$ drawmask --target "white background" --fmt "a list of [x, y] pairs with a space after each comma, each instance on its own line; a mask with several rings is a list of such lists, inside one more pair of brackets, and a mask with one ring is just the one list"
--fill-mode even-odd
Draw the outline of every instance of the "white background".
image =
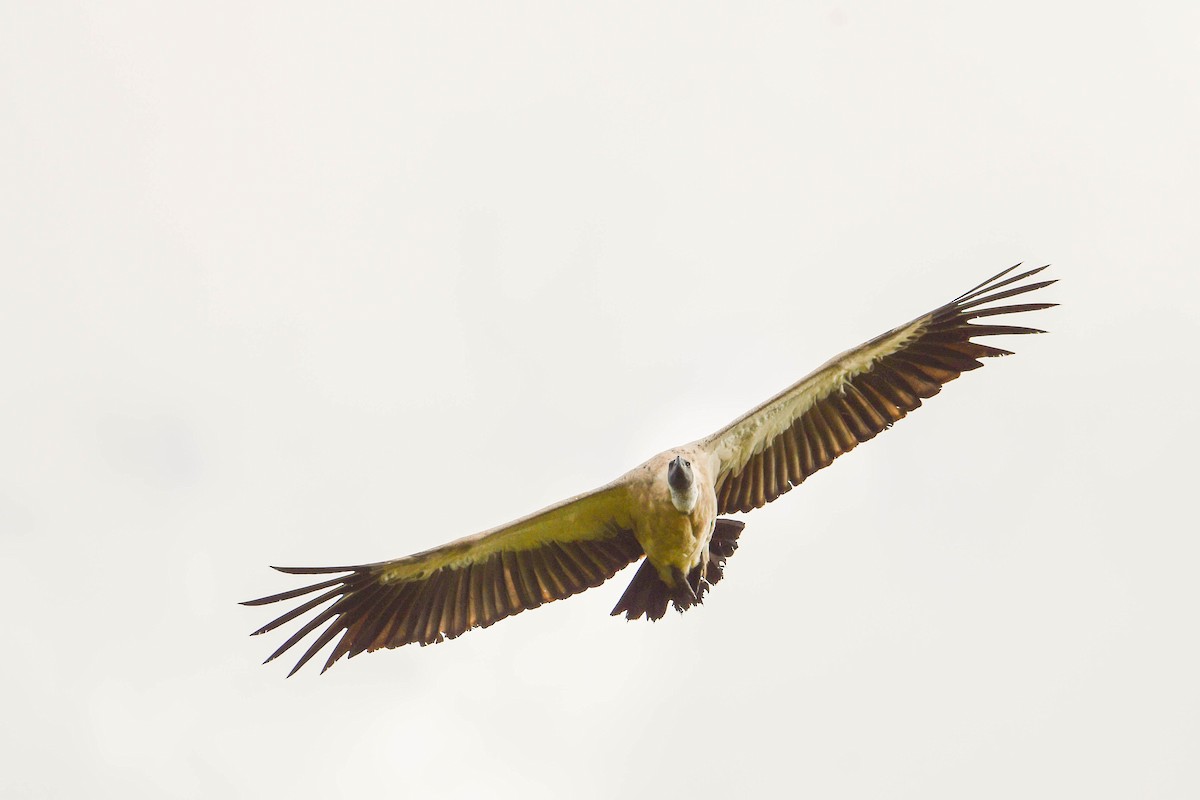
[[[1194, 520], [1200, 71], [1200, 13], [1196, 4], [1011, 3], [739, 4], [201, 4], [5, 2], [0, 9], [0, 556], [4, 569], [0, 794], [6, 797], [597, 797], [1182, 798], [1200, 795], [1200, 553]], [[655, 452], [710, 432], [844, 349], [927, 310], [1014, 262], [1053, 263], [1055, 309], [1025, 320], [1053, 333], [1001, 342], [1019, 353], [964, 377], [899, 425], [747, 520], [743, 545], [705, 607], [651, 626], [606, 616], [630, 577], [440, 646], [378, 653], [283, 680], [290, 663], [258, 664], [283, 638], [245, 636], [271, 614], [234, 603], [296, 585], [266, 565], [350, 563], [401, 556], [505, 521], [608, 480]]]

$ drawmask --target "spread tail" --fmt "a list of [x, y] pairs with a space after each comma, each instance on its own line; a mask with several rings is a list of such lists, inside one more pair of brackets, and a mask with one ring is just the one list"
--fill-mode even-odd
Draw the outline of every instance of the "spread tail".
[[709, 558], [705, 575], [700, 574], [701, 567], [697, 565], [685, 578], [677, 571], [678, 586], [667, 586], [648, 559], [644, 560], [612, 612], [615, 617], [623, 612], [630, 621], [641, 617], [654, 621], [663, 618], [669, 605], [673, 605], [680, 613], [691, 607], [702, 603], [705, 593], [722, 578], [725, 561], [733, 554], [737, 547], [737, 540], [746, 523], [730, 519], [717, 519], [709, 545]]

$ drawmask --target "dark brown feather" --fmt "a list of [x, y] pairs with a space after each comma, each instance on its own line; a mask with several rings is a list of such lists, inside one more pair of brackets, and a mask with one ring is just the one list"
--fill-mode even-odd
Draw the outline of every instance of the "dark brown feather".
[[478, 562], [470, 565], [468, 603], [468, 627], [471, 628], [483, 625], [485, 617], [482, 600], [482, 590], [483, 564]]
[[783, 462], [781, 479], [785, 485], [789, 484], [788, 476], [803, 473], [799, 447], [796, 440], [796, 433], [794, 429], [786, 431], [782, 439], [785, 455]]
[[564, 597], [589, 587], [586, 581], [580, 574], [576, 565], [567, 557], [560, 544], [555, 542], [545, 548], [549, 565], [560, 582]]
[[448, 637], [452, 637], [461, 633], [463, 629], [458, 629], [456, 625], [456, 616], [457, 604], [460, 593], [460, 587], [464, 576], [462, 570], [447, 570], [445, 577], [447, 585], [445, 595], [443, 599], [441, 613], [438, 624], [441, 631]]
[[776, 493], [776, 454], [780, 448], [775, 448], [763, 453], [762, 466], [763, 470], [762, 481], [763, 490], [767, 495]]
[[528, 554], [519, 552], [513, 555], [517, 558], [518, 574], [520, 578], [520, 589], [522, 593], [523, 605], [525, 609], [537, 608], [542, 602], [540, 585], [532, 568], [531, 560]]
[[495, 582], [495, 567], [498, 559], [492, 558], [480, 564], [480, 574], [477, 586], [479, 595], [480, 623], [483, 627], [490, 626], [497, 618], [497, 610], [495, 606], [495, 599], [492, 587]]
[[[504, 589], [507, 597], [507, 604], [512, 613], [517, 613], [525, 608], [524, 602], [518, 589], [519, 574], [515, 554], [509, 552], [501, 551], [500, 556]], [[453, 606], [448, 605], [448, 609]]]
[[559, 598], [563, 590], [547, 560], [547, 549], [543, 548], [530, 554], [531, 565], [542, 589], [542, 596], [543, 602], [549, 602]]
[[818, 470], [813, 444], [809, 438], [806, 426], [802, 422], [798, 425], [793, 425], [791, 430], [798, 443], [801, 457], [802, 470], [798, 474], [802, 476], [810, 475]]

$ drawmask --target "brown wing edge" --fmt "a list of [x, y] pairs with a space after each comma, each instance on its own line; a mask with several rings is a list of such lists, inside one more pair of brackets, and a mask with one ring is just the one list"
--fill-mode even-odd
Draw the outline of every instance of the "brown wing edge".
[[1049, 286], [1057, 280], [1045, 280], [1012, 286], [1043, 271], [1048, 265], [1005, 277], [1022, 266], [1018, 264], [1003, 271], [932, 312], [921, 334], [820, 399], [760, 452], [751, 457], [738, 474], [725, 476], [717, 485], [718, 513], [747, 512], [774, 500], [847, 451], [887, 429], [964, 372], [983, 366], [979, 359], [1009, 355], [1011, 351], [973, 342], [974, 337], [998, 335], [1044, 333], [1039, 329], [1009, 325], [969, 324], [972, 319], [1053, 308], [1057, 303], [1027, 303], [1000, 306], [990, 304]]
[[536, 548], [498, 551], [479, 561], [441, 568], [420, 579], [385, 582], [386, 563], [337, 567], [272, 567], [283, 573], [305, 575], [349, 573], [292, 590], [241, 603], [254, 607], [320, 593], [250, 634], [265, 634], [333, 600], [332, 604], [317, 613], [263, 662], [274, 660], [328, 622], [288, 674], [293, 675], [332, 639], [342, 634], [321, 671], [329, 669], [341, 657], [414, 643], [426, 645], [454, 638], [474, 628], [490, 626], [501, 619], [595, 587], [644, 554], [631, 530], [616, 529], [603, 538], [548, 542]]

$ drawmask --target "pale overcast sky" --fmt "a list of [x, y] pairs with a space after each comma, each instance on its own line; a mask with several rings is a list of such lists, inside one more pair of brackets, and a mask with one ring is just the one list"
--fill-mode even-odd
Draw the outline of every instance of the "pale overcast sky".
[[[7, 797], [428, 797], [1193, 798], [1200, 795], [1200, 551], [1194, 518], [1200, 217], [1200, 6], [1194, 3], [1001, 3], [605, 4], [7, 3], [0, 10], [0, 327], [6, 378], [0, 388], [0, 550], [8, 646], [1, 664], [0, 795]], [[711, 432], [840, 351], [926, 311], [1016, 261], [1053, 264], [1055, 308], [1027, 321], [1053, 332], [1004, 342], [1018, 353], [961, 378], [903, 422], [746, 520], [743, 544], [705, 606], [650, 626], [607, 616], [630, 576], [440, 646], [381, 652], [284, 680], [289, 663], [258, 664], [283, 638], [246, 636], [271, 615], [235, 602], [296, 585], [266, 565], [350, 563], [398, 557], [505, 521], [609, 480], [655, 452]]]

